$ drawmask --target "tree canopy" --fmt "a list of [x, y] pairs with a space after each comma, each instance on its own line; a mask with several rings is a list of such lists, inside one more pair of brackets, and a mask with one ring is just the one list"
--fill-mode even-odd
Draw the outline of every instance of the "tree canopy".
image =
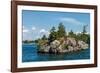
[[90, 44], [90, 36], [88, 33], [87, 35], [86, 26], [87, 25], [83, 26], [83, 31], [82, 32], [77, 34], [75, 33], [74, 32], [71, 28], [70, 33], [69, 31], [67, 36], [66, 34], [65, 27], [63, 24], [64, 23], [59, 23], [58, 28], [55, 28], [54, 26], [50, 29], [50, 33], [48, 37], [45, 36], [47, 35], [43, 35], [42, 38], [41, 38], [35, 41], [38, 42], [40, 41], [40, 43], [43, 43], [44, 40], [45, 44], [47, 41], [49, 45], [52, 41], [62, 38], [62, 37], [66, 37], [64, 38], [68, 37], [75, 38], [77, 40], [81, 40], [89, 44]]
[[66, 33], [65, 28], [63, 24], [64, 23], [60, 23], [58, 27], [58, 37], [62, 37], [66, 36]]
[[57, 40], [57, 33], [55, 27], [52, 27], [50, 31], [49, 37], [48, 38], [49, 42], [51, 42], [55, 40], [56, 38]]

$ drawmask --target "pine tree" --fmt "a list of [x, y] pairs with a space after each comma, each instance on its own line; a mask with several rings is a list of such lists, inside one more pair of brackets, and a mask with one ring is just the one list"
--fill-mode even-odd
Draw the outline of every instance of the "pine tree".
[[72, 30], [69, 32], [70, 37], [71, 36], [74, 34]]
[[48, 37], [49, 43], [55, 40], [56, 38], [57, 40], [57, 33], [55, 27], [52, 27], [51, 31], [50, 29], [49, 39]]
[[43, 35], [42, 40], [47, 40], [47, 39], [46, 35]]
[[87, 43], [91, 43], [89, 42], [90, 40], [90, 35], [89, 34], [85, 34], [87, 33], [86, 29], [87, 25], [84, 25], [83, 27], [83, 31], [81, 35], [81, 40]]
[[58, 27], [58, 30], [57, 34], [58, 32], [58, 37], [65, 37], [66, 35], [66, 33], [64, 25], [61, 23], [60, 23]]
[[76, 37], [76, 33], [75, 35], [72, 29], [69, 33], [69, 36], [75, 38]]
[[86, 29], [87, 25], [84, 25], [83, 28], [83, 32], [81, 33], [85, 34], [87, 32]]

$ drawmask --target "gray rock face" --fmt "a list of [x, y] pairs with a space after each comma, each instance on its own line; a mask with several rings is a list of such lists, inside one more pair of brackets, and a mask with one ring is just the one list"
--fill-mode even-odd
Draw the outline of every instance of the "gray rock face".
[[67, 38], [66, 44], [73, 46], [76, 46], [76, 42], [75, 38]]
[[38, 50], [38, 52], [44, 53], [48, 53], [50, 48], [50, 46], [41, 46]]
[[[39, 48], [38, 52], [43, 53], [55, 53], [53, 54], [60, 53], [65, 53], [69, 52], [76, 51], [84, 49], [87, 49], [88, 48], [88, 44], [84, 43], [86, 42], [80, 41], [76, 41], [75, 38], [67, 38], [65, 41], [64, 39], [62, 43], [58, 40], [54, 40], [54, 41], [49, 44], [51, 45], [46, 45], [40, 46], [40, 50]], [[77, 42], [78, 42], [78, 43], [77, 44]]]
[[54, 49], [58, 48], [60, 44], [61, 43], [57, 40], [53, 40], [55, 41], [51, 42], [50, 47]]
[[83, 49], [87, 49], [88, 48], [88, 44], [86, 44], [86, 43], [82, 41], [78, 41], [79, 48], [80, 47]]

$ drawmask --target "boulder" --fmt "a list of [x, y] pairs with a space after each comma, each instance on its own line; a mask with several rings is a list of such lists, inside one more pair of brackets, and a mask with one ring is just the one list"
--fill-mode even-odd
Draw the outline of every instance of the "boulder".
[[50, 46], [41, 46], [38, 50], [39, 53], [48, 53], [50, 48]]
[[66, 38], [68, 39], [64, 42], [67, 44], [71, 46], [76, 46], [76, 42], [75, 38]]
[[[54, 41], [49, 44], [51, 45], [46, 45], [40, 46], [40, 50], [39, 48], [38, 52], [45, 53], [51, 53], [49, 54], [54, 53], [52, 54], [60, 53], [64, 53], [76, 51], [83, 49], [87, 49], [88, 48], [88, 44], [87, 44], [84, 42], [79, 40], [77, 44], [76, 45], [76, 41], [75, 38], [67, 38], [67, 40], [63, 40], [62, 43], [58, 40], [54, 40]], [[65, 47], [66, 45], [67, 47], [68, 48]]]
[[87, 49], [88, 48], [88, 44], [86, 44], [86, 43], [82, 41], [78, 41], [78, 46], [82, 49]]
[[60, 42], [58, 40], [54, 40], [54, 41], [50, 43], [50, 47], [55, 49], [56, 48], [60, 45]]

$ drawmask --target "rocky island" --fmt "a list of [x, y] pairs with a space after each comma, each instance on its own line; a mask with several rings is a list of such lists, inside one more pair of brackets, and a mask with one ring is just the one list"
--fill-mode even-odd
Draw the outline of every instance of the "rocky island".
[[38, 53], [53, 53], [51, 54], [55, 53], [54, 54], [58, 53], [56, 54], [63, 53], [64, 53], [76, 51], [84, 49], [87, 49], [88, 48], [88, 44], [86, 44], [86, 43], [82, 41], [78, 41], [76, 42], [74, 38], [67, 38], [65, 41], [64, 39], [62, 43], [58, 40], [54, 40], [54, 41], [49, 44], [51, 45], [47, 45], [47, 44], [39, 47], [41, 48], [38, 49]]
[[50, 33], [48, 37], [45, 35], [43, 35], [43, 37], [36, 40], [35, 39], [35, 43], [37, 43], [39, 48], [37, 51], [39, 53], [44, 53], [55, 54], [59, 54], [64, 53], [73, 52], [86, 49], [89, 48], [90, 39], [90, 35], [88, 34], [87, 34], [86, 30], [86, 26], [83, 26], [83, 31], [80, 33], [75, 34], [77, 33], [75, 33], [71, 30], [70, 32], [66, 33], [64, 25], [61, 23], [60, 23], [58, 27], [58, 30], [55, 29], [55, 27], [52, 27], [51, 31], [50, 29]]

